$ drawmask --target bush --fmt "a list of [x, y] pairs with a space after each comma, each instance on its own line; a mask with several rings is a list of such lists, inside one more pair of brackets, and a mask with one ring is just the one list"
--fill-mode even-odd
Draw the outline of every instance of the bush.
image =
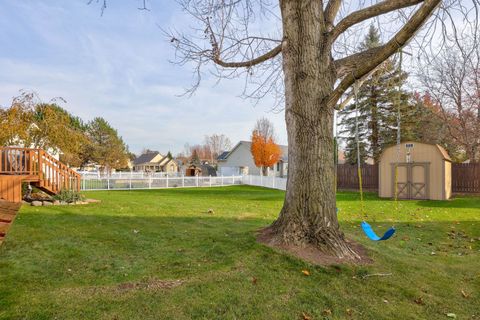
[[70, 203], [75, 202], [84, 201], [84, 197], [80, 192], [72, 190], [62, 189], [59, 193], [52, 197], [55, 201], [56, 200], [63, 202]]

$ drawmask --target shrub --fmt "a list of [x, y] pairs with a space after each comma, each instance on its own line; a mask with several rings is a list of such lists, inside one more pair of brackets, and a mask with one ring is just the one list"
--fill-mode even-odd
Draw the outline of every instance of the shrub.
[[62, 202], [71, 203], [73, 202], [84, 201], [84, 197], [80, 192], [72, 190], [62, 189], [59, 193], [54, 196], [53, 199], [58, 200]]

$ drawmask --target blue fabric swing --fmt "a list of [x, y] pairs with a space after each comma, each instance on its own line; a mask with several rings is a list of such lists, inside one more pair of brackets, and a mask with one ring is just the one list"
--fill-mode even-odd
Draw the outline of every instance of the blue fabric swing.
[[361, 224], [361, 226], [364, 232], [369, 239], [373, 241], [381, 241], [386, 240], [393, 236], [394, 232], [396, 231], [394, 227], [392, 227], [386, 231], [382, 237], [379, 237], [373, 230], [371, 226], [367, 222], [363, 221]]

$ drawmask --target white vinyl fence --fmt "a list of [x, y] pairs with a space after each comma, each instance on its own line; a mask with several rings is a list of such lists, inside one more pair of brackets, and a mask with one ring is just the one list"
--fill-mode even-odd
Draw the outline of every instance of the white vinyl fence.
[[260, 186], [268, 188], [270, 188], [282, 190], [286, 190], [286, 188], [287, 178], [276, 177], [272, 176], [263, 176], [245, 175], [247, 176], [243, 176], [242, 183], [247, 185]]
[[122, 190], [145, 189], [175, 188], [190, 187], [206, 187], [225, 186], [245, 184], [246, 185], [258, 186], [282, 190], [286, 190], [287, 178], [283, 178], [271, 176], [240, 175], [207, 177], [199, 176], [189, 177], [181, 176], [179, 177], [147, 175], [143, 176], [141, 172], [137, 175], [125, 174], [122, 176], [118, 174], [107, 177], [100, 177], [92, 175], [82, 175], [81, 184], [81, 190], [85, 191], [92, 190]]
[[238, 185], [242, 184], [242, 176], [231, 176], [209, 177], [196, 176], [192, 177], [171, 177], [167, 176], [163, 177], [151, 177], [139, 178], [128, 176], [121, 178], [117, 177], [95, 178], [91, 177], [85, 178], [82, 175], [81, 186], [81, 190], [85, 191], [92, 190], [122, 190], [145, 189], [175, 188], [190, 187], [206, 187], [221, 186]]

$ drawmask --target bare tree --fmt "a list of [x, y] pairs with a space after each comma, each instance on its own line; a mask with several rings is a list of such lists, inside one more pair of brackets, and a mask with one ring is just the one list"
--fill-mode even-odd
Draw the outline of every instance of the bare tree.
[[[186, 0], [182, 2], [184, 9], [200, 22], [206, 41], [193, 37], [172, 34], [171, 41], [175, 46], [181, 62], [197, 62], [197, 69], [213, 61], [219, 71], [231, 70], [229, 75], [237, 76], [241, 68], [250, 73], [256, 65], [267, 64], [268, 68], [281, 68], [283, 80], [282, 91], [285, 97], [285, 116], [287, 125], [289, 166], [287, 188], [284, 204], [279, 217], [269, 228], [272, 244], [311, 245], [338, 258], [359, 259], [359, 255], [346, 240], [339, 227], [335, 206], [333, 124], [334, 109], [345, 92], [357, 79], [361, 79], [405, 45], [416, 33], [439, 5], [442, 0], [414, 0], [382, 1], [369, 6], [360, 1], [363, 7], [339, 17], [340, 9], [352, 8], [341, 0], [331, 0], [325, 5], [320, 1], [283, 0], [279, 2], [280, 22], [278, 26], [282, 31], [272, 31], [270, 36], [262, 37], [250, 35], [251, 20], [270, 9], [264, 1], [190, 1]], [[372, 18], [408, 7], [415, 7], [405, 22], [385, 45], [333, 60], [335, 43], [350, 28]]]
[[[439, 18], [429, 21], [439, 21], [425, 26], [428, 42], [438, 27], [443, 33], [451, 29], [445, 27], [446, 22], [456, 19], [445, 10], [435, 11], [443, 1], [445, 9], [457, 5], [456, 15], [477, 9], [477, 0], [474, 8], [465, 7], [457, 0], [413, 0], [357, 1], [338, 0], [320, 1], [280, 0], [279, 2], [263, 0], [179, 0], [184, 9], [198, 24], [186, 34], [181, 32], [168, 32], [172, 44], [175, 48], [179, 64], [194, 65], [194, 72], [197, 77], [192, 90], [197, 87], [203, 74], [202, 67], [214, 67], [209, 70], [221, 78], [245, 77], [247, 82], [255, 84], [255, 89], [246, 93], [250, 97], [261, 98], [272, 92], [278, 103], [284, 104], [289, 146], [288, 152], [289, 164], [287, 189], [283, 207], [278, 218], [267, 230], [272, 244], [284, 244], [300, 246], [312, 246], [328, 254], [342, 259], [357, 260], [360, 256], [349, 243], [340, 230], [335, 208], [333, 121], [334, 109], [349, 88], [406, 45], [419, 31], [433, 13]], [[351, 54], [358, 43], [359, 30], [373, 19], [380, 27], [381, 33], [391, 37], [378, 47]]]
[[450, 139], [455, 145], [450, 147], [464, 153], [467, 159], [474, 163], [480, 161], [480, 48], [474, 33], [470, 33], [468, 37], [464, 38], [460, 41], [453, 41], [451, 46], [440, 54], [425, 62], [419, 77], [424, 87], [436, 108], [434, 114], [441, 119]]
[[255, 131], [266, 140], [272, 139], [274, 143], [275, 142], [276, 142], [275, 132], [273, 123], [269, 120], [264, 117], [257, 120], [253, 130], [255, 133]]
[[231, 143], [229, 139], [226, 135], [222, 134], [213, 134], [209, 136], [207, 134], [205, 137], [205, 145], [209, 148], [211, 156], [211, 162], [212, 164], [216, 162], [216, 158], [219, 156], [222, 151], [226, 151], [230, 149], [231, 147]]

